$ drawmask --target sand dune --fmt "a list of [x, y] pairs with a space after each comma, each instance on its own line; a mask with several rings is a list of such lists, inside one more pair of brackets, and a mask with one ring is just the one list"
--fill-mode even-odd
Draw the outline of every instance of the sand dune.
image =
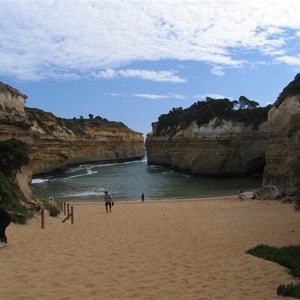
[[292, 204], [282, 204], [276, 201], [241, 201], [236, 197], [222, 197], [224, 198], [190, 201], [176, 201], [115, 204], [112, 214], [105, 213], [104, 204], [74, 205], [75, 218], [73, 226], [69, 221], [62, 223], [64, 216], [54, 218], [46, 217], [45, 229], [41, 229], [39, 216], [34, 218], [25, 225], [11, 224], [7, 230], [9, 246], [0, 250], [0, 267], [1, 271], [0, 290], [1, 299], [14, 300], [29, 300], [124, 299], [237, 299], [241, 300], [281, 299], [276, 294], [276, 287], [282, 283], [298, 282], [288, 274], [286, 269], [278, 264], [254, 257], [244, 252], [248, 249], [262, 243], [277, 246], [282, 246], [300, 243], [300, 214], [295, 212]]

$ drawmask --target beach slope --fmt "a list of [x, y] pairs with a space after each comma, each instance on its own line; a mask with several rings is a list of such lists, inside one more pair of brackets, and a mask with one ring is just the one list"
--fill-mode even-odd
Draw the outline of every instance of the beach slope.
[[156, 201], [141, 203], [116, 203], [111, 214], [105, 212], [104, 204], [74, 204], [74, 225], [68, 221], [62, 224], [63, 215], [54, 218], [46, 217], [45, 228], [41, 229], [40, 215], [34, 218], [25, 225], [11, 224], [7, 230], [9, 246], [0, 250], [0, 267], [1, 271], [0, 290], [2, 299], [15, 300], [29, 300], [42, 299], [47, 300], [106, 299], [183, 299], [270, 300], [281, 299], [276, 294], [277, 285], [298, 281], [287, 273], [287, 269], [275, 263], [246, 254], [246, 250], [259, 244], [267, 244], [273, 246], [284, 246], [300, 243], [300, 214], [295, 211], [292, 204], [282, 204], [278, 201], [240, 201], [237, 196], [206, 199], [194, 199], [175, 201]]

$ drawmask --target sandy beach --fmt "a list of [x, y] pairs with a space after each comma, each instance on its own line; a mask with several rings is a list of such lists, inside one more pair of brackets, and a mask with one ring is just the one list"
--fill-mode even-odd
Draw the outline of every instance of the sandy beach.
[[9, 246], [0, 250], [0, 267], [1, 271], [0, 290], [0, 299], [15, 300], [26, 300], [127, 299], [223, 299], [254, 300], [290, 299], [276, 296], [277, 285], [300, 281], [287, 274], [287, 269], [275, 263], [261, 259], [245, 253], [246, 250], [259, 244], [267, 244], [273, 246], [284, 246], [300, 243], [300, 213], [295, 212], [293, 204], [282, 204], [277, 201], [240, 201], [237, 196], [227, 197], [196, 200], [167, 201], [136, 203], [117, 203], [113, 208], [113, 212], [107, 215], [103, 204], [74, 204], [74, 225], [68, 221], [63, 224], [64, 214], [54, 218], [46, 216], [45, 228], [41, 229], [40, 216], [36, 216], [25, 225], [11, 224], [7, 230]]

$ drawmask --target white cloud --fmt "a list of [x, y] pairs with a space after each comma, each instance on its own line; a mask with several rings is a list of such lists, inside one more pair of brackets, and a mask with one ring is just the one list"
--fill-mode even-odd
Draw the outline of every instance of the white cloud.
[[123, 95], [118, 93], [105, 93], [104, 95], [115, 97], [123, 97]]
[[220, 66], [214, 66], [213, 68], [212, 66], [211, 73], [218, 76], [222, 76], [225, 75], [224, 68]]
[[140, 94], [135, 94], [132, 96], [138, 97], [150, 99], [167, 99], [170, 97], [163, 95], [149, 94], [145, 94], [144, 93]]
[[300, 66], [300, 55], [295, 55], [297, 56], [292, 57], [294, 56], [284, 56], [276, 58], [277, 61], [287, 63], [285, 64], [296, 66]]
[[[199, 1], [192, 0], [172, 1], [165, 0], [157, 1], [112, 1], [80, 0], [72, 1], [66, 0], [36, 1], [17, 0], [13, 1], [0, 1], [0, 38], [1, 42], [0, 55], [0, 74], [13, 76], [23, 79], [63, 78], [68, 77], [99, 75], [103, 78], [132, 77], [152, 80], [157, 76], [158, 81], [184, 82], [182, 78], [170, 71], [160, 72], [132, 70], [113, 71], [133, 62], [165, 60], [192, 61], [200, 61], [213, 65], [213, 73], [221, 77], [224, 68], [242, 66], [247, 62], [238, 55], [250, 50], [262, 54], [266, 59], [275, 60], [277, 55], [286, 54], [276, 61], [290, 64], [294, 56], [289, 51], [292, 47], [291, 43], [299, 43], [300, 19], [300, 7], [297, 0], [273, 1], [243, 1], [223, 0]], [[103, 69], [104, 73], [94, 72]]]
[[177, 94], [173, 94], [173, 93], [165, 95], [153, 94], [142, 93], [140, 94], [135, 94], [132, 96], [137, 97], [138, 97], [150, 99], [156, 100], [159, 99], [174, 99], [181, 100], [185, 99], [185, 97], [181, 95]]
[[107, 70], [96, 72], [92, 72], [92, 76], [96, 78], [112, 79], [115, 78], [136, 78], [154, 81], [167, 82], [175, 82], [179, 83], [186, 82], [186, 80], [174, 74], [174, 72], [170, 71], [159, 71], [141, 70], [137, 70], [129, 69], [123, 70], [105, 69]]
[[227, 99], [231, 100], [231, 98], [223, 95], [211, 93], [207, 94], [201, 95], [195, 95], [192, 97], [197, 99], [204, 100], [205, 100], [207, 96], [208, 97], [214, 99], [223, 99], [227, 98]]

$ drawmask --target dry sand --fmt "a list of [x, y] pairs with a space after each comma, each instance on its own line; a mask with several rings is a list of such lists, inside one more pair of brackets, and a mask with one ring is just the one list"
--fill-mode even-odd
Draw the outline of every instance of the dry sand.
[[300, 282], [287, 273], [287, 269], [275, 263], [261, 259], [244, 253], [250, 248], [262, 243], [274, 246], [283, 246], [300, 243], [300, 213], [295, 212], [292, 204], [282, 204], [276, 201], [240, 201], [236, 196], [205, 200], [132, 203], [115, 204], [112, 214], [105, 213], [104, 204], [74, 205], [75, 219], [73, 226], [69, 221], [62, 223], [63, 215], [56, 218], [46, 217], [45, 229], [41, 229], [40, 216], [35, 217], [25, 225], [11, 224], [7, 230], [9, 246], [0, 250], [0, 299], [13, 300], [29, 300], [126, 299], [235, 299], [241, 300], [284, 299], [276, 295], [276, 287], [281, 283]]

